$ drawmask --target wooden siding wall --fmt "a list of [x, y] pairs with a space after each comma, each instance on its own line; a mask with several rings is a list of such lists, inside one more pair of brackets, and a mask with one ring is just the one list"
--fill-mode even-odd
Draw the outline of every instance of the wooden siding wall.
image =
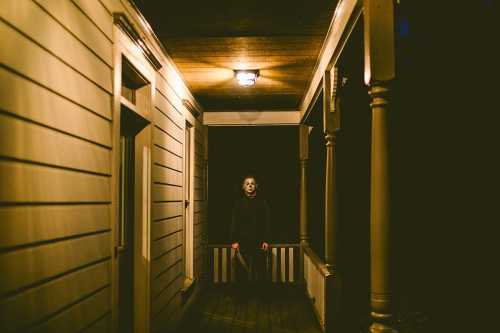
[[[97, 329], [105, 331], [110, 329], [111, 225], [110, 213], [111, 191], [110, 177], [111, 173], [112, 31], [111, 15], [100, 5], [91, 12], [69, 1], [35, 0], [9, 0], [0, 2], [0, 63], [0, 247], [0, 331], [68, 332]], [[97, 14], [108, 18], [104, 21]]]
[[[113, 11], [123, 11], [137, 26], [137, 15], [125, 1], [112, 0], [0, 0], [0, 279], [0, 331], [69, 332], [83, 331], [108, 332], [111, 328], [113, 222], [111, 213], [113, 61]], [[156, 95], [153, 114], [151, 255], [151, 314], [153, 331], [160, 331], [170, 325], [182, 309], [180, 294], [183, 280], [183, 208], [182, 167], [185, 118], [193, 118], [182, 105], [182, 98], [172, 86], [172, 70], [168, 58], [162, 57], [163, 68], [156, 76]], [[203, 168], [203, 125], [194, 120], [196, 140], [194, 256], [196, 277], [201, 277], [204, 254], [202, 243], [206, 233]], [[142, 32], [151, 44], [153, 39], [146, 30]], [[159, 46], [153, 45], [156, 53], [162, 55]]]
[[[168, 82], [164, 73], [160, 71], [157, 75], [156, 82], [156, 96], [153, 117], [154, 122], [152, 155], [153, 211], [151, 256], [152, 264], [151, 270], [152, 286], [152, 327], [154, 332], [169, 328], [171, 324], [175, 323], [182, 311], [182, 304], [181, 291], [184, 281], [183, 243], [184, 239], [183, 228], [184, 200], [183, 193], [183, 166], [185, 118], [183, 112], [182, 100], [175, 94]], [[198, 120], [194, 120], [195, 141], [194, 150], [195, 157], [194, 182], [194, 237], [193, 242], [194, 278], [201, 279], [203, 256], [203, 243], [206, 232], [205, 213], [203, 149], [203, 125]]]
[[208, 239], [208, 228], [206, 210], [206, 204], [207, 194], [205, 186], [206, 182], [205, 178], [206, 174], [205, 170], [204, 151], [206, 149], [204, 140], [205, 136], [204, 132], [206, 129], [201, 122], [196, 121], [195, 128], [195, 159], [194, 163], [195, 168], [194, 177], [194, 193], [193, 222], [194, 226], [193, 231], [193, 244], [194, 252], [193, 256], [194, 274], [195, 277], [204, 278], [203, 274], [207, 268], [208, 247], [207, 249]]

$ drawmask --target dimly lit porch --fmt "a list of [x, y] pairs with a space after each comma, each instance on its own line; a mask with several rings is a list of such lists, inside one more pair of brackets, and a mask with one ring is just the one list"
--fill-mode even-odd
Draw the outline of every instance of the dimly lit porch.
[[[482, 156], [497, 156], [497, 122], [489, 119], [496, 106], [495, 52], [497, 5], [492, 1], [446, 4], [424, 4], [420, 1], [358, 0], [190, 1], [94, 0], [0, 0], [0, 332], [9, 332], [297, 332], [457, 332], [465, 328], [465, 321], [475, 321], [469, 332], [482, 331], [489, 317], [484, 295], [493, 295], [486, 277], [475, 265], [484, 262], [495, 268], [492, 243], [473, 233], [488, 233], [482, 224], [494, 225], [497, 220], [487, 207], [497, 207], [496, 165]], [[241, 177], [250, 172], [258, 177], [259, 195], [268, 199], [273, 217], [267, 265], [268, 285], [244, 297], [238, 297], [229, 230], [232, 203], [241, 191]], [[241, 69], [256, 75], [241, 86], [237, 77]], [[479, 300], [468, 301], [468, 293]]]

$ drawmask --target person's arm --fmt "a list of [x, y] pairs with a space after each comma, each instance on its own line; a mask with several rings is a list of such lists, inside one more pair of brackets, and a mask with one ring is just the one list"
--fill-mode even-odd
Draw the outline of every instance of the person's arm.
[[263, 203], [264, 211], [264, 225], [263, 242], [261, 246], [262, 250], [267, 250], [269, 246], [269, 243], [271, 235], [271, 218], [270, 209], [268, 204], [266, 200], [265, 199]]
[[231, 217], [231, 227], [230, 231], [231, 247], [235, 249], [239, 248], [239, 233], [238, 212], [237, 202], [234, 202]]

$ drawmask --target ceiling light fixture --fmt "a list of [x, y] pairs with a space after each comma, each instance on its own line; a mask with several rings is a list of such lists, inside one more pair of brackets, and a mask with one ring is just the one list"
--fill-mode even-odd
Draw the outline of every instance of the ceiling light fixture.
[[239, 85], [244, 86], [249, 86], [254, 85], [256, 80], [259, 75], [259, 70], [235, 70], [235, 75], [238, 81]]

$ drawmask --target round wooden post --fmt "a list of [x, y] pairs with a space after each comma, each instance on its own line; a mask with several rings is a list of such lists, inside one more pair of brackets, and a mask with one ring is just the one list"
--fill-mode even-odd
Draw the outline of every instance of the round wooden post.
[[369, 92], [371, 99], [372, 120], [371, 147], [371, 224], [371, 313], [373, 322], [370, 327], [370, 333], [397, 332], [394, 316], [393, 304], [394, 300], [392, 275], [393, 271], [391, 256], [391, 243], [391, 211], [389, 187], [390, 187], [388, 124], [387, 120], [389, 109], [389, 82], [395, 78], [394, 27], [394, 4], [392, 0], [364, 0], [364, 19], [365, 81], [369, 86]]
[[209, 166], [209, 159], [208, 150], [209, 136], [208, 138], [209, 127], [204, 125], [203, 130], [203, 149], [204, 172], [203, 176], [204, 188], [204, 201], [203, 218], [205, 222], [202, 226], [203, 227], [202, 242], [204, 256], [202, 260], [203, 266], [203, 277], [202, 275], [204, 285], [208, 284], [210, 277], [208, 272], [212, 271], [211, 270], [211, 263], [208, 245], [209, 236], [208, 233], [208, 192], [209, 180], [208, 176]]
[[326, 331], [336, 331], [340, 329], [340, 310], [342, 285], [341, 276], [338, 265], [338, 251], [339, 247], [338, 242], [339, 238], [338, 233], [339, 222], [338, 217], [338, 206], [336, 172], [336, 135], [340, 128], [340, 111], [337, 105], [338, 100], [337, 91], [338, 71], [334, 66], [333, 71], [325, 71], [323, 82], [323, 121], [326, 144], [325, 187], [325, 259], [326, 267], [329, 273], [325, 277], [325, 327]]
[[299, 239], [301, 244], [307, 244], [309, 240], [308, 229], [308, 213], [307, 176], [308, 154], [308, 149], [309, 127], [305, 125], [299, 125], [299, 141], [300, 147], [299, 151], [300, 159], [300, 224]]
[[325, 195], [325, 262], [329, 270], [332, 271], [336, 268], [337, 260], [337, 231], [338, 227], [337, 210], [336, 185], [335, 151], [336, 137], [334, 132], [326, 132], [325, 138], [326, 142], [326, 150]]
[[305, 281], [304, 270], [304, 247], [309, 245], [308, 222], [308, 198], [307, 189], [308, 185], [307, 180], [308, 148], [309, 134], [309, 127], [305, 125], [299, 125], [299, 148], [300, 170], [300, 201], [299, 230], [300, 252], [300, 278], [303, 283]]
[[[338, 124], [335, 120], [336, 116], [335, 109], [335, 90], [332, 84], [332, 73], [326, 70], [323, 80], [323, 127], [326, 143], [325, 188], [325, 262], [328, 269], [332, 272], [336, 269], [337, 259], [337, 231], [338, 227], [337, 210], [336, 179], [335, 153], [336, 135], [338, 128]], [[333, 81], [335, 82], [336, 78], [334, 75]]]
[[395, 332], [393, 326], [393, 290], [391, 256], [391, 228], [389, 186], [388, 147], [388, 137], [387, 122], [388, 102], [387, 95], [389, 91], [386, 86], [374, 84], [370, 89], [372, 114], [371, 173], [371, 290], [371, 298], [372, 316], [374, 321], [370, 329], [371, 332]]

